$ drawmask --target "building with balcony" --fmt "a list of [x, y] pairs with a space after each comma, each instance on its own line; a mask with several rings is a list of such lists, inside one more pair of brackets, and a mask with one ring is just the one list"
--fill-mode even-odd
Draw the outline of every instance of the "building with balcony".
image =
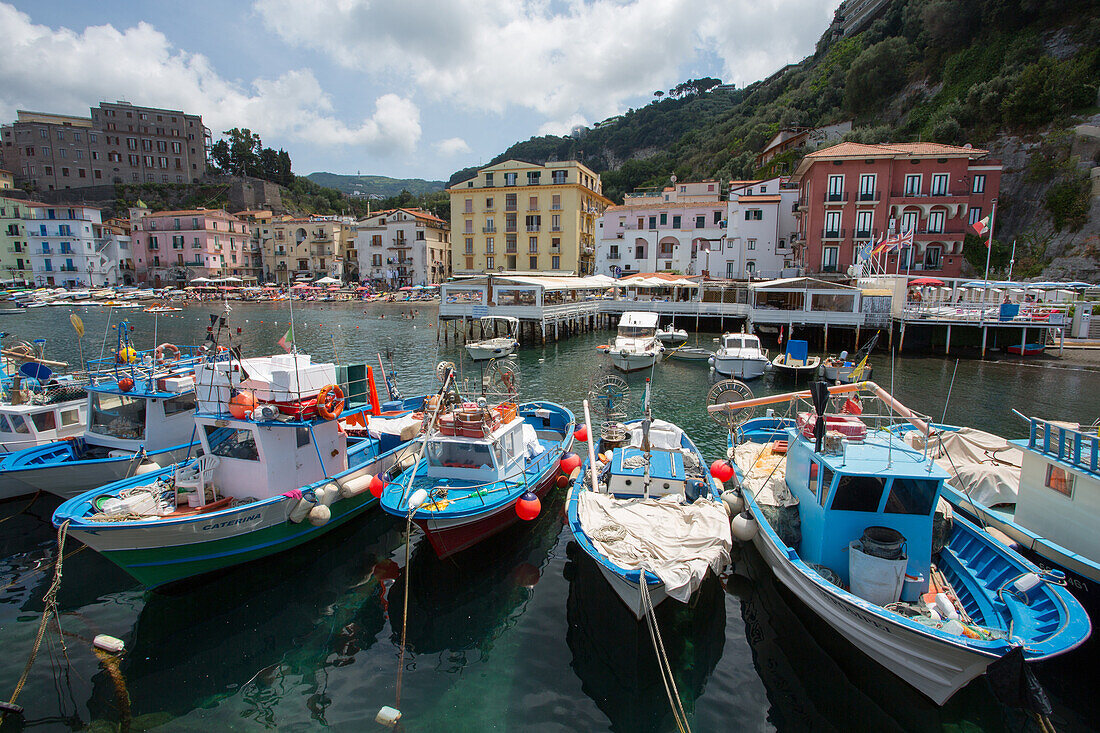
[[961, 275], [963, 241], [969, 225], [988, 215], [998, 194], [1002, 167], [1000, 161], [988, 159], [986, 150], [933, 143], [899, 143], [872, 145], [846, 142], [805, 155], [791, 180], [799, 185], [799, 198], [796, 206], [799, 223], [795, 257], [810, 273], [847, 273], [850, 266], [862, 264], [858, 255], [866, 242], [878, 241], [888, 233], [914, 231], [914, 246], [880, 257], [875, 263], [878, 269], [927, 273], [945, 278]]
[[707, 268], [706, 254], [713, 248], [720, 249], [726, 232], [727, 207], [722, 198], [722, 187], [718, 181], [682, 182], [672, 181], [672, 185], [659, 189], [640, 190], [624, 195], [624, 205], [607, 207], [600, 221], [600, 237], [596, 258], [596, 272], [615, 277], [647, 272], [676, 272], [688, 275], [702, 274]]
[[0, 196], [0, 280], [33, 283], [34, 279], [29, 260], [29, 247], [25, 217], [32, 216], [30, 205], [27, 201]]
[[205, 173], [211, 141], [210, 131], [203, 125], [201, 116], [180, 111], [136, 106], [125, 102], [101, 102], [97, 108], [91, 108], [89, 118], [18, 110], [16, 122], [0, 127], [0, 165], [9, 170], [22, 182], [30, 182], [39, 192], [118, 183], [196, 183]]
[[359, 222], [353, 245], [358, 258], [358, 279], [379, 281], [393, 287], [442, 283], [450, 276], [451, 253], [450, 228], [447, 222], [422, 209], [394, 209], [376, 213]]
[[131, 226], [138, 281], [157, 287], [168, 284], [180, 285], [198, 277], [215, 278], [232, 276], [254, 281], [250, 249], [251, 235], [248, 223], [223, 210], [199, 209], [151, 212], [143, 209], [131, 210]]
[[124, 285], [127, 269], [123, 268], [133, 261], [131, 239], [120, 230], [103, 222], [101, 211], [91, 207], [74, 205], [30, 204], [30, 214], [25, 221], [28, 255], [32, 278], [36, 285], [76, 287]]
[[785, 177], [777, 177], [766, 180], [730, 182], [727, 224], [724, 239], [711, 243], [707, 262], [710, 273], [715, 277], [731, 279], [776, 278], [798, 275], [798, 264], [795, 258], [793, 240], [797, 237], [798, 225], [794, 210], [798, 197], [798, 188]]
[[451, 268], [454, 275], [495, 272], [543, 272], [559, 274], [592, 274], [595, 270], [597, 221], [611, 201], [603, 196], [600, 176], [577, 161], [550, 162], [543, 165], [514, 160], [508, 160], [479, 170], [475, 177], [449, 187], [453, 244], [451, 251]]
[[281, 216], [271, 218], [269, 226], [263, 228], [270, 230], [270, 235], [262, 235], [262, 257], [265, 280], [290, 285], [296, 280], [312, 280], [327, 276], [341, 280], [354, 279], [359, 257], [354, 253], [355, 220], [348, 217], [326, 216], [315, 216], [303, 218]]

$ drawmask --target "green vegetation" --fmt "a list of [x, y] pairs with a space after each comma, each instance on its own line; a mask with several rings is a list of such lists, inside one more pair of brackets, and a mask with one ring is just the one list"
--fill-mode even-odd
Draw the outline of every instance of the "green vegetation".
[[211, 155], [215, 164], [220, 171], [229, 175], [254, 177], [288, 186], [295, 178], [291, 169], [291, 159], [286, 151], [263, 147], [260, 136], [247, 128], [233, 128], [224, 132], [228, 139], [223, 138], [212, 146]]
[[110, 216], [125, 216], [128, 208], [135, 206], [139, 200], [151, 210], [179, 210], [200, 208], [224, 208], [228, 206], [228, 184], [170, 184], [140, 183], [138, 184], [115, 184], [115, 200], [111, 211], [106, 213]]
[[443, 181], [430, 181], [416, 178], [410, 179], [398, 179], [377, 175], [347, 175], [322, 172], [316, 172], [305, 176], [309, 180], [322, 186], [334, 189], [346, 194], [357, 192], [363, 195], [376, 194], [385, 197], [395, 197], [406, 191], [413, 195], [428, 194], [442, 190], [445, 185]]

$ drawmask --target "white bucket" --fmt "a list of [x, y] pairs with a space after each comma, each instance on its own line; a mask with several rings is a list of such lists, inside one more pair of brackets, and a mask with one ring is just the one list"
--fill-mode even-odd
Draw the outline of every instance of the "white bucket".
[[856, 539], [849, 544], [849, 566], [850, 590], [854, 595], [881, 606], [898, 601], [902, 590], [907, 562], [907, 558], [889, 560], [867, 554], [862, 551], [861, 543]]

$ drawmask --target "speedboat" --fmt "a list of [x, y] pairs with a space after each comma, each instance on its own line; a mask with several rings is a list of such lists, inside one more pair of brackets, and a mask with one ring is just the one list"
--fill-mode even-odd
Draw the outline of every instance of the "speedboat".
[[[247, 562], [293, 548], [353, 519], [374, 504], [381, 484], [415, 459], [406, 441], [385, 450], [381, 438], [348, 439], [337, 423], [344, 406], [334, 364], [314, 364], [308, 355], [280, 354], [275, 356], [201, 363], [197, 370], [199, 404], [192, 423], [200, 443], [179, 463], [88, 491], [62, 504], [53, 515], [53, 523], [106, 557], [149, 588]], [[415, 435], [421, 421], [409, 415], [425, 402], [422, 396], [392, 415], [367, 417], [369, 424], [393, 435], [384, 423], [399, 422], [406, 436]]]
[[454, 372], [446, 372], [441, 400], [427, 418], [426, 433], [416, 443], [421, 452], [414, 464], [392, 480], [382, 492], [381, 505], [386, 512], [403, 519], [408, 518], [423, 530], [439, 558], [446, 558], [467, 549], [515, 524], [519, 519], [531, 520], [539, 513], [542, 501], [558, 480], [561, 460], [572, 444], [575, 421], [571, 410], [550, 402], [530, 402], [518, 405], [506, 402], [491, 406], [482, 398], [475, 402], [463, 400], [453, 387]]
[[839, 355], [827, 357], [822, 363], [822, 372], [826, 381], [848, 384], [854, 381], [867, 380], [871, 378], [872, 367], [865, 357], [860, 358], [858, 353], [854, 359], [849, 359], [848, 352], [842, 351]]
[[790, 339], [787, 343], [785, 352], [775, 357], [772, 361], [772, 365], [778, 375], [786, 376], [795, 380], [812, 377], [816, 375], [821, 364], [821, 359], [817, 356], [808, 356], [808, 342], [804, 340]]
[[613, 366], [625, 372], [651, 368], [659, 358], [663, 350], [661, 342], [656, 338], [657, 313], [628, 311], [623, 313], [619, 323], [616, 338], [611, 345], [600, 348], [608, 353]]
[[729, 517], [720, 497], [720, 484], [708, 475], [704, 457], [685, 432], [674, 424], [647, 416], [613, 426], [619, 435], [602, 439], [598, 455], [590, 440], [588, 458], [573, 481], [567, 503], [567, 521], [578, 546], [597, 563], [605, 579], [638, 620], [644, 618], [669, 597], [686, 604], [709, 574], [718, 574], [730, 560], [731, 539]]
[[1066, 574], [1067, 586], [1092, 614], [1100, 613], [1100, 538], [1095, 531], [1100, 522], [1100, 508], [1092, 498], [1100, 495], [1100, 439], [1095, 428], [1031, 417], [1027, 440], [1009, 440], [967, 427], [936, 425], [930, 436], [900, 425], [899, 430], [908, 444], [918, 450], [924, 450], [952, 476], [943, 486], [943, 495], [962, 515], [986, 528], [988, 532], [1044, 568], [1054, 568]]
[[[927, 436], [929, 424], [872, 382], [828, 387], [823, 381], [807, 391], [712, 405], [707, 410], [737, 413], [760, 405], [788, 405], [785, 415], [748, 420], [731, 431], [729, 450], [738, 487], [724, 494], [734, 512], [733, 533], [740, 541], [752, 540], [779, 581], [853, 645], [936, 703], [940, 704], [1009, 653], [1031, 663], [1064, 654], [1082, 644], [1092, 630], [1087, 613], [1063, 585], [1064, 578], [1040, 569], [958, 514], [949, 519], [937, 509], [947, 472], [885, 427], [896, 414]], [[799, 412], [798, 403], [813, 398], [808, 410]], [[877, 404], [880, 413], [871, 418], [868, 411]], [[857, 398], [860, 391], [875, 404]]]
[[743, 333], [724, 333], [721, 338], [719, 347], [710, 362], [717, 373], [739, 379], [750, 379], [762, 376], [770, 366], [767, 350], [761, 348], [760, 340], [756, 335]]
[[665, 329], [657, 328], [656, 333], [656, 337], [665, 344], [681, 344], [687, 341], [688, 337], [688, 332], [684, 329], [677, 329], [671, 322]]
[[468, 343], [464, 346], [470, 358], [476, 361], [501, 358], [511, 355], [519, 345], [516, 337], [519, 321], [513, 317], [504, 317], [488, 316], [481, 319], [482, 327], [495, 320], [505, 321], [508, 325], [508, 336], [496, 337]]

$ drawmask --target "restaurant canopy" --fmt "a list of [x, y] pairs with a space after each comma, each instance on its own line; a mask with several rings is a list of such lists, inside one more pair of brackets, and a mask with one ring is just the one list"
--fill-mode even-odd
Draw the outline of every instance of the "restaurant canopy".
[[340, 285], [341, 281], [331, 277], [326, 276], [316, 280], [314, 284], [316, 285], [335, 284]]

